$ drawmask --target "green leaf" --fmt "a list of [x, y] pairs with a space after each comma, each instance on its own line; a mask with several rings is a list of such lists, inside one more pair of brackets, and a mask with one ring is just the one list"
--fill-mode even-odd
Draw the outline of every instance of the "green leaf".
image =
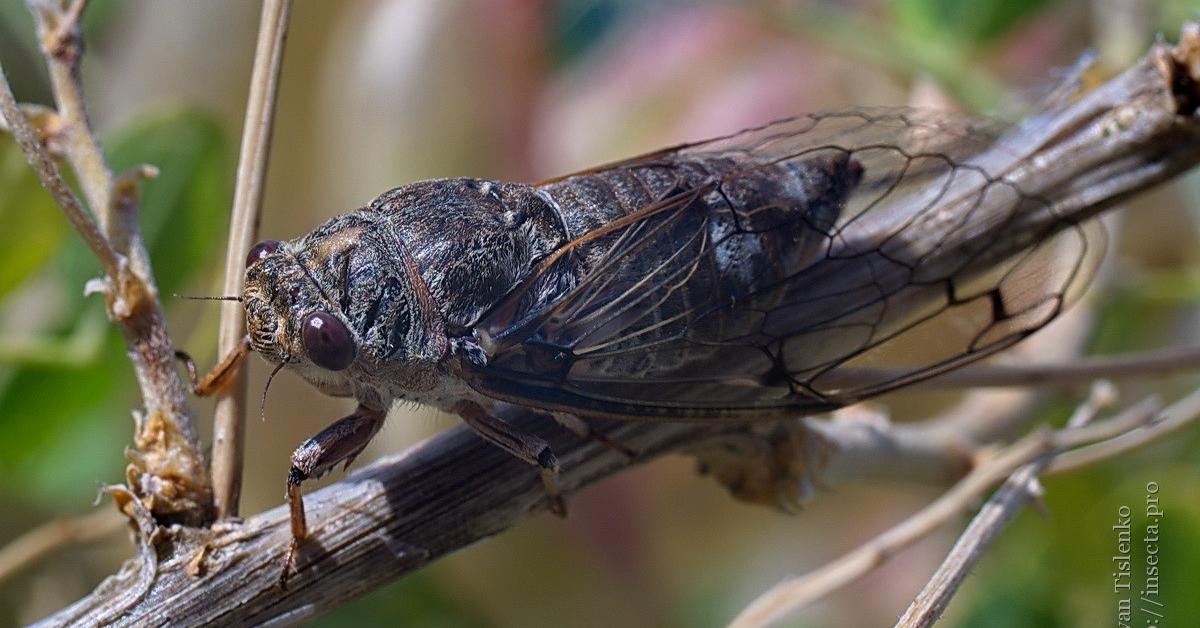
[[[120, 334], [109, 324], [100, 350], [85, 364], [25, 364], [0, 376], [0, 484], [29, 501], [50, 508], [62, 503], [77, 503], [92, 498], [98, 480], [117, 481], [124, 462], [120, 443], [128, 443], [132, 434], [131, 411], [139, 407], [132, 370]], [[159, 167], [160, 177], [145, 183], [139, 218], [161, 293], [167, 295], [209, 268], [210, 261], [219, 259], [230, 185], [222, 129], [211, 117], [192, 110], [141, 118], [106, 144], [106, 155], [117, 172], [145, 162]], [[66, 322], [47, 333], [68, 339], [90, 318], [103, 315], [100, 299], [82, 297], [83, 282], [99, 274], [99, 265], [78, 237], [72, 234], [59, 249], [50, 274], [61, 290], [62, 310], [49, 318]], [[50, 214], [65, 225], [60, 209]], [[0, 195], [10, 193], [6, 185]]]
[[45, 266], [48, 260], [55, 255], [68, 232], [67, 223], [61, 211], [42, 187], [18, 146], [8, 135], [0, 135], [0, 225], [4, 225], [0, 243], [0, 300], [5, 297], [37, 271]]
[[973, 0], [966, 2], [959, 0], [892, 0], [892, 10], [900, 25], [920, 37], [929, 37], [977, 45], [986, 44], [1006, 34], [1023, 20], [1036, 12], [1053, 4], [1055, 0]]

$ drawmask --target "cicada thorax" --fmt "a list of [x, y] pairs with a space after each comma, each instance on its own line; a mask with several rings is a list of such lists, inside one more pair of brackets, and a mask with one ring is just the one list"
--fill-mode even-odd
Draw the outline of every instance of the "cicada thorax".
[[418, 273], [421, 285], [449, 334], [465, 334], [474, 323], [523, 281], [540, 261], [567, 241], [567, 232], [559, 215], [532, 185], [457, 178], [416, 182], [387, 192], [375, 199], [362, 213], [377, 221], [375, 232], [384, 236], [391, 243], [381, 248], [392, 260], [409, 259]]

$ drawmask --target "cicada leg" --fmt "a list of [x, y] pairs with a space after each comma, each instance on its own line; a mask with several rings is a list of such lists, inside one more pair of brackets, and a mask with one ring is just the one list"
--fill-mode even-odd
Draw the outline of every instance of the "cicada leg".
[[636, 453], [632, 449], [597, 430], [583, 419], [573, 414], [558, 412], [554, 412], [549, 415], [559, 424], [580, 437], [591, 440], [630, 459], [636, 458]]
[[561, 412], [547, 412], [535, 411], [528, 408], [504, 402], [496, 402], [492, 409], [492, 415], [501, 420], [508, 420], [509, 418], [531, 413], [544, 414], [566, 429], [579, 437], [587, 439], [628, 458], [633, 459], [637, 457], [637, 453], [625, 445], [609, 437], [602, 432], [596, 429], [586, 420], [574, 414]]
[[298, 447], [291, 457], [292, 464], [286, 483], [286, 495], [289, 504], [291, 529], [293, 538], [280, 579], [281, 586], [285, 586], [296, 551], [308, 536], [301, 484], [308, 479], [318, 478], [341, 462], [348, 467], [378, 432], [386, 417], [386, 411], [372, 409], [360, 404], [354, 413], [333, 423]]
[[525, 462], [539, 467], [544, 487], [550, 502], [550, 510], [560, 517], [566, 515], [566, 507], [558, 481], [559, 473], [559, 464], [548, 442], [534, 435], [528, 433], [494, 416], [476, 403], [464, 401], [455, 405], [454, 410], [473, 430], [486, 440]]
[[189, 354], [183, 351], [175, 351], [176, 358], [183, 362], [187, 370], [193, 393], [197, 396], [204, 397], [217, 393], [226, 387], [234, 378], [250, 350], [249, 336], [243, 336], [237, 347], [227, 355], [208, 373], [202, 379], [198, 375], [197, 370], [194, 362]]

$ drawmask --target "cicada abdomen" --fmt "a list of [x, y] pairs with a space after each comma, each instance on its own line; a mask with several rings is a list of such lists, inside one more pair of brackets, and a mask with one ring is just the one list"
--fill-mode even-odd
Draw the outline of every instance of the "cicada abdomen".
[[569, 237], [506, 301], [478, 324], [491, 351], [488, 366], [472, 370], [471, 384], [487, 394], [529, 405], [608, 416], [677, 417], [724, 416], [742, 418], [835, 407], [903, 385], [1006, 347], [1052, 320], [1085, 283], [1099, 251], [1098, 240], [1068, 218], [1055, 219], [1050, 202], [1024, 193], [987, 151], [1005, 150], [988, 131], [955, 118], [892, 110], [864, 110], [784, 121], [725, 138], [677, 148], [543, 184], [539, 192], [556, 210]]
[[[787, 291], [772, 290], [821, 256], [848, 194], [858, 184], [862, 167], [845, 152], [827, 151], [798, 161], [759, 165], [737, 155], [707, 155], [607, 169], [545, 185], [540, 190], [562, 217], [571, 240], [586, 237], [538, 280], [560, 286], [558, 293], [535, 290], [550, 297], [521, 308], [524, 313], [550, 307], [554, 311], [526, 341], [525, 361], [541, 375], [565, 381], [586, 374], [574, 371], [579, 360], [586, 360], [592, 382], [608, 377], [613, 385], [638, 387], [644, 380], [665, 395], [662, 373], [721, 379], [730, 361], [753, 358], [727, 344], [757, 333], [761, 317], [735, 306], [753, 301], [763, 308], [779, 306]], [[709, 390], [724, 403], [737, 401], [733, 391]], [[683, 338], [705, 338], [704, 344], [686, 345]], [[741, 175], [723, 184], [722, 179], [737, 173]]]

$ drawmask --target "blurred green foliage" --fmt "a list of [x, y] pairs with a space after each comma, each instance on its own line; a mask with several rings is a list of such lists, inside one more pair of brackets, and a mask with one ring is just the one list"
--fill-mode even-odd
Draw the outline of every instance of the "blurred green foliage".
[[972, 47], [989, 44], [1008, 33], [1016, 26], [1042, 9], [1054, 4], [1056, 0], [973, 0], [966, 2], [959, 0], [893, 0], [892, 9], [898, 21], [896, 28], [909, 30], [915, 37], [953, 42], [959, 45]]
[[342, 626], [362, 626], [377, 625], [383, 617], [392, 622], [413, 628], [452, 628], [466, 626], [484, 626], [489, 624], [484, 617], [472, 610], [468, 601], [444, 588], [444, 584], [424, 573], [417, 573], [378, 589], [351, 604], [338, 608], [314, 621], [311, 625], [332, 628]]
[[22, 153], [11, 138], [6, 135], [0, 137], [0, 189], [5, 192], [0, 197], [0, 223], [13, 232], [21, 234], [22, 246], [0, 247], [0, 300], [5, 297], [57, 254], [59, 246], [69, 230], [52, 199], [46, 193], [29, 167]]
[[[90, 499], [98, 480], [117, 481], [125, 462], [119, 454], [130, 438], [129, 411], [138, 405], [122, 341], [106, 320], [99, 297], [81, 297], [82, 284], [99, 273], [96, 263], [36, 181], [10, 139], [0, 135], [0, 223], [8, 240], [0, 249], [0, 303], [36, 297], [47, 302], [31, 305], [42, 321], [36, 334], [16, 337], [0, 332], [0, 490], [7, 499], [50, 513], [76, 510]], [[991, 548], [951, 607], [948, 623], [973, 626], [1085, 626], [1111, 623], [1115, 603], [1110, 580], [1115, 509], [1124, 503], [1137, 511], [1146, 481], [1155, 480], [1164, 488], [1163, 598], [1174, 618], [1200, 617], [1200, 572], [1200, 474], [1193, 459], [1200, 437], [1192, 433], [1090, 470], [1046, 480], [1049, 519], [1027, 511]], [[778, 16], [771, 26], [907, 80], [925, 74], [974, 111], [993, 114], [1014, 89], [986, 59], [1026, 26], [1071, 3], [1067, 0], [882, 0], [878, 2], [805, 2], [776, 14], [779, 3], [606, 0], [558, 0], [547, 3], [546, 37], [552, 71], [568, 71], [617, 42], [624, 29], [650, 15], [649, 9], [718, 5], [752, 20]], [[210, 272], [221, 251], [232, 173], [226, 129], [203, 112], [181, 110], [137, 117], [135, 123], [106, 139], [105, 151], [118, 172], [143, 162], [158, 166], [162, 176], [145, 184], [140, 220], [162, 295], [179, 291]], [[1194, 274], [1183, 269], [1120, 288], [1103, 299], [1091, 349], [1099, 354], [1131, 351], [1173, 342], [1168, 333], [1192, 322], [1200, 294]], [[386, 586], [317, 620], [321, 627], [390, 623], [433, 628], [505, 623], [456, 591], [449, 580], [427, 570]], [[686, 585], [666, 588], [675, 597], [662, 604], [675, 625], [718, 625], [747, 601], [723, 570], [670, 576]], [[0, 1], [0, 57], [24, 100], [44, 102], [48, 94], [38, 66], [32, 24], [21, 1]], [[1158, 27], [1170, 33], [1200, 10], [1200, 0], [1160, 0], [1152, 4]], [[94, 0], [84, 24], [94, 43], [103, 42], [123, 2]], [[1047, 407], [1038, 420], [1060, 424], [1076, 399], [1064, 397]], [[542, 573], [531, 567], [521, 574], [497, 573], [495, 578], [536, 578]], [[1174, 393], [1196, 383], [1170, 382], [1156, 389]], [[550, 574], [553, 559], [524, 555]], [[16, 611], [2, 608], [0, 625]], [[923, 583], [928, 573], [913, 573], [912, 580]], [[283, 108], [308, 104], [281, 102]]]
[[[100, 273], [96, 261], [79, 238], [67, 232], [64, 218], [27, 168], [19, 168], [20, 152], [5, 138], [0, 186], [23, 193], [4, 197], [0, 210], [15, 212], [34, 224], [45, 223], [40, 237], [47, 245], [0, 247], [4, 255], [30, 257], [14, 260], [5, 269], [22, 268], [8, 283], [39, 282], [63, 305], [57, 312], [44, 312], [55, 324], [36, 333], [38, 337], [0, 338], [0, 343], [19, 343], [29, 349], [9, 354], [0, 379], [0, 480], [4, 491], [49, 508], [60, 502], [84, 503], [100, 478], [118, 479], [124, 462], [117, 454], [128, 440], [129, 424], [123, 421], [133, 407], [131, 371], [119, 333], [106, 322], [100, 297], [83, 298], [80, 286]], [[145, 183], [139, 218], [162, 295], [170, 295], [207, 268], [204, 263], [219, 256], [229, 190], [229, 168], [222, 129], [207, 115], [194, 111], [183, 111], [142, 118], [104, 143], [110, 162], [118, 173], [143, 162], [158, 166], [161, 176]], [[80, 448], [113, 452], [111, 456], [78, 456]], [[46, 356], [59, 356], [58, 364]]]
[[567, 65], [583, 56], [588, 50], [602, 41], [620, 19], [629, 19], [624, 14], [626, 10], [636, 5], [618, 0], [578, 0], [573, 2], [559, 2], [554, 4], [554, 14], [552, 38], [555, 62], [561, 65]]

